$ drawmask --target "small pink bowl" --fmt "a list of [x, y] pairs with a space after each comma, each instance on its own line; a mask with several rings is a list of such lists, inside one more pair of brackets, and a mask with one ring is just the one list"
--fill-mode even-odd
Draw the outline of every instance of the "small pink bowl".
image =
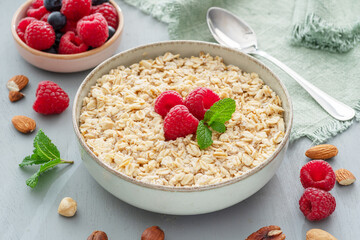
[[102, 46], [82, 53], [74, 54], [53, 54], [40, 51], [32, 48], [27, 45], [21, 40], [16, 32], [16, 28], [20, 20], [26, 16], [26, 12], [31, 4], [32, 0], [29, 0], [21, 6], [15, 13], [12, 19], [11, 26], [11, 31], [17, 48], [20, 54], [26, 61], [35, 66], [42, 69], [54, 72], [76, 72], [86, 70], [96, 66], [114, 54], [119, 46], [124, 23], [123, 15], [121, 10], [117, 4], [112, 0], [109, 1], [117, 10], [119, 21], [119, 25], [114, 35]]

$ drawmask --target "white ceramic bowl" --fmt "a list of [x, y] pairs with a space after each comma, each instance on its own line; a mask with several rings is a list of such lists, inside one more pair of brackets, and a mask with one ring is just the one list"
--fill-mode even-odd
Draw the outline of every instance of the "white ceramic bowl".
[[[287, 91], [281, 81], [265, 66], [257, 60], [250, 56], [235, 50], [210, 43], [193, 41], [171, 41], [151, 44], [135, 48], [118, 54], [107, 60], [94, 69], [86, 78], [79, 88], [74, 101], [73, 110], [73, 125], [79, 143], [82, 159], [87, 169], [97, 182], [116, 197], [134, 206], [154, 212], [181, 215], [188, 215], [208, 213], [229, 207], [247, 198], [259, 190], [272, 178], [283, 159], [288, 144], [292, 121], [292, 105]], [[149, 184], [138, 181], [116, 171], [98, 159], [85, 143], [83, 138], [79, 131], [79, 117], [83, 99], [88, 93], [90, 89], [102, 75], [106, 74], [112, 69], [122, 65], [128, 66], [143, 59], [154, 58], [169, 51], [175, 54], [179, 53], [183, 57], [197, 56], [200, 51], [224, 58], [225, 64], [232, 64], [247, 72], [256, 72], [280, 97], [285, 110], [284, 114], [286, 129], [285, 137], [272, 155], [260, 165], [245, 174], [222, 183], [198, 187], [174, 187]]]
[[122, 12], [118, 5], [112, 0], [109, 2], [116, 8], [119, 19], [119, 25], [114, 34], [104, 45], [86, 52], [75, 54], [54, 54], [48, 53], [31, 48], [22, 41], [16, 32], [16, 28], [20, 20], [26, 16], [26, 12], [33, 0], [28, 0], [17, 10], [13, 16], [11, 24], [11, 30], [17, 50], [24, 59], [31, 64], [37, 67], [48, 71], [65, 73], [83, 71], [94, 67], [114, 54], [119, 46], [121, 38], [120, 39], [124, 24], [124, 20]]

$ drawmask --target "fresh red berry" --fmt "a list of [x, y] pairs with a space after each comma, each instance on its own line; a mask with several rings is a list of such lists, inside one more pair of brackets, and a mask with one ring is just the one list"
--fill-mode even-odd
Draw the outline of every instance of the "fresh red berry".
[[30, 7], [27, 11], [27, 16], [29, 17], [33, 17], [39, 20], [46, 14], [50, 12], [43, 6], [38, 7], [40, 8], [36, 8]]
[[65, 26], [61, 29], [60, 28], [60, 32], [65, 33], [69, 31], [71, 31], [77, 33], [76, 31], [77, 21], [69, 20], [67, 18]]
[[190, 134], [192, 134], [196, 132], [199, 121], [191, 114], [186, 106], [182, 105], [176, 105], [169, 111], [164, 120], [164, 129], [165, 139], [168, 140], [174, 140], [179, 137], [184, 137]]
[[48, 16], [49, 18], [50, 13], [47, 13], [43, 16], [42, 16], [40, 20], [46, 22], [48, 21]]
[[68, 32], [62, 36], [60, 40], [58, 52], [61, 54], [72, 54], [84, 52], [88, 49], [88, 46], [84, 43], [83, 42], [80, 37], [76, 36], [74, 32], [70, 32], [71, 31]]
[[55, 40], [55, 33], [51, 25], [46, 22], [41, 21], [37, 20], [35, 20], [29, 24], [26, 29], [25, 34], [25, 41], [27, 45], [35, 49], [39, 50], [43, 50], [48, 49], [54, 44]]
[[62, 2], [61, 13], [65, 15], [68, 20], [78, 20], [85, 16], [89, 15], [91, 11], [91, 0], [62, 0]]
[[69, 105], [69, 98], [66, 92], [62, 89], [56, 83], [49, 81], [40, 82], [36, 91], [36, 99], [33, 105], [33, 109], [37, 112], [45, 115], [62, 113]]
[[18, 24], [16, 31], [18, 35], [21, 39], [21, 40], [25, 42], [25, 31], [28, 25], [35, 20], [36, 20], [35, 18], [31, 17], [26, 17], [22, 19]]
[[335, 174], [331, 166], [326, 161], [320, 160], [312, 160], [306, 164], [301, 168], [300, 175], [300, 179], [302, 184], [304, 188], [313, 187], [321, 189], [327, 191], [329, 191], [334, 187], [336, 179]]
[[112, 28], [116, 29], [118, 25], [118, 15], [116, 10], [114, 6], [109, 3], [103, 3], [103, 4], [95, 6], [92, 7], [91, 11], [92, 15], [94, 13], [98, 13], [102, 14], [105, 18], [109, 26], [114, 27]]
[[178, 92], [171, 90], [170, 90], [162, 93], [158, 96], [155, 102], [154, 110], [164, 118], [165, 118], [170, 109], [177, 105], [184, 105], [184, 102], [182, 97]]
[[310, 187], [305, 190], [302, 196], [299, 201], [300, 209], [301, 211], [308, 220], [312, 221], [324, 219], [333, 213], [336, 207], [336, 203], [335, 199], [329, 192], [316, 188]]
[[108, 26], [106, 21], [102, 14], [98, 13], [96, 13], [91, 15], [83, 17], [82, 19], [78, 21], [76, 30], [78, 34], [87, 45], [95, 48], [100, 46], [104, 44], [106, 41], [108, 37], [109, 32], [108, 31]]
[[38, 8], [44, 5], [44, 0], [33, 0], [32, 5], [31, 3], [31, 7], [36, 8]]
[[185, 104], [193, 115], [200, 120], [204, 119], [205, 112], [216, 102], [220, 100], [220, 97], [214, 92], [211, 89], [203, 87], [199, 87], [194, 90], [186, 97]]

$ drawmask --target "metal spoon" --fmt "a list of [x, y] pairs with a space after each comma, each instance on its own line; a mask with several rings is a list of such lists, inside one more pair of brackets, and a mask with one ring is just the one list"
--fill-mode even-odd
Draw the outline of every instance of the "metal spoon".
[[207, 13], [207, 20], [208, 26], [213, 36], [220, 44], [240, 50], [245, 53], [249, 54], [262, 56], [275, 64], [297, 81], [299, 85], [301, 85], [330, 115], [339, 120], [343, 121], [352, 119], [356, 112], [350, 107], [330, 96], [307, 81], [283, 63], [265, 52], [257, 48], [257, 39], [255, 33], [252, 28], [239, 18], [230, 12], [224, 9], [216, 7], [211, 7]]

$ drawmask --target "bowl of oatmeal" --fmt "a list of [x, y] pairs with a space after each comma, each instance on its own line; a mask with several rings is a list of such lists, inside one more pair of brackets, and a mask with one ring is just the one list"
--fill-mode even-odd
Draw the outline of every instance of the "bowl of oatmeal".
[[[168, 41], [141, 46], [115, 55], [98, 66], [88, 75], [79, 88], [74, 101], [73, 110], [73, 123], [85, 167], [99, 184], [116, 197], [134, 206], [151, 211], [168, 214], [187, 215], [207, 213], [226, 208], [240, 202], [255, 193], [272, 178], [284, 157], [287, 148], [292, 122], [292, 108], [290, 98], [284, 85], [269, 69], [253, 57], [232, 49], [215, 44], [195, 41]], [[225, 123], [226, 131], [222, 133], [213, 132], [211, 146], [204, 149], [199, 148], [196, 133], [166, 141], [164, 134], [164, 119], [154, 109], [155, 101], [161, 93], [171, 90], [176, 91], [185, 99], [191, 91], [199, 87], [209, 88], [222, 99], [230, 98], [235, 101], [236, 107], [231, 119]]]

